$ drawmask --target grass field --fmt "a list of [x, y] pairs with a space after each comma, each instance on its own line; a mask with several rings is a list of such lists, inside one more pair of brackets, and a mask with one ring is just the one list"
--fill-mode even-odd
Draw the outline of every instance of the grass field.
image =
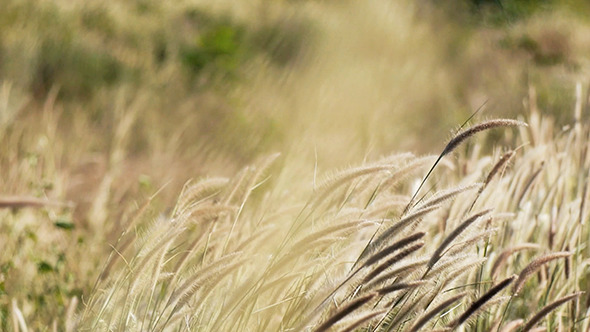
[[590, 169], [589, 140], [590, 7], [583, 1], [505, 1], [498, 2], [465, 1], [449, 7], [428, 1], [181, 1], [177, 3], [144, 0], [116, 1], [4, 0], [0, 4], [0, 136], [4, 145], [0, 152], [0, 330], [5, 331], [481, 331], [590, 331], [588, 178]]

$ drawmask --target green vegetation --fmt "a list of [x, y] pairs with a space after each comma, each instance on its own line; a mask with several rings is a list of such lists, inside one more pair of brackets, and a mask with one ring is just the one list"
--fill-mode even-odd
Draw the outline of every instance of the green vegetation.
[[[587, 259], [588, 91], [590, 21], [586, 1], [465, 1], [453, 8], [429, 1], [191, 1], [176, 3], [149, 0], [81, 1], [0, 0], [0, 154], [0, 243], [0, 331], [149, 330], [305, 330], [346, 329], [398, 330], [424, 328], [487, 331], [493, 326], [521, 326], [587, 330], [588, 301]], [[444, 149], [443, 140], [459, 125], [483, 104], [485, 109], [465, 125], [484, 122], [487, 117], [519, 119], [531, 125], [526, 128], [489, 130]], [[446, 154], [410, 205], [416, 187], [443, 150]]]

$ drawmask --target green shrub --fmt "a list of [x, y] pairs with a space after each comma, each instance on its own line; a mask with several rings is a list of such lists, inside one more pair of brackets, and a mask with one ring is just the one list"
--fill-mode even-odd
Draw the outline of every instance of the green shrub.
[[215, 75], [219, 75], [223, 77], [235, 77], [239, 64], [244, 58], [244, 31], [242, 27], [226, 22], [218, 22], [209, 27], [190, 44], [183, 47], [180, 54], [182, 62], [195, 75], [201, 74], [205, 69]]
[[42, 41], [38, 54], [37, 64], [32, 82], [32, 89], [35, 94], [43, 96], [56, 84], [60, 89], [60, 96], [67, 99], [78, 98], [86, 99], [90, 97], [101, 87], [112, 85], [120, 80], [124, 75], [124, 66], [109, 54], [83, 45], [76, 41], [70, 41], [62, 39], [51, 38]]

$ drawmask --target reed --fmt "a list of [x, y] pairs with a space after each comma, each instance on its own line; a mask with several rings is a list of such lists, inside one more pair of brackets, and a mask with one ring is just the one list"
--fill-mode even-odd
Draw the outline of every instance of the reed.
[[406, 237], [381, 250], [368, 258], [363, 264], [362, 267], [366, 267], [374, 264], [385, 257], [398, 250], [414, 242], [419, 240], [427, 234], [423, 232], [419, 232], [414, 234], [413, 234]]
[[[471, 216], [459, 224], [443, 241], [437, 248], [432, 255], [427, 265], [429, 270], [439, 261], [443, 254], [443, 252], [464, 230], [481, 217], [491, 212], [491, 210], [486, 210], [475, 214]], [[427, 271], [425, 275], [429, 272]]]
[[500, 269], [506, 262], [511, 255], [517, 252], [524, 250], [537, 250], [541, 248], [538, 244], [530, 243], [523, 243], [513, 247], [507, 248], [500, 252], [495, 261], [491, 269], [491, 274], [492, 278], [496, 277], [500, 271]]
[[503, 280], [496, 285], [491, 288], [483, 295], [470, 305], [466, 311], [454, 321], [449, 325], [452, 327], [456, 327], [462, 324], [471, 316], [477, 311], [486, 303], [492, 299], [492, 298], [509, 285], [516, 279], [516, 276], [512, 276]]
[[552, 311], [556, 309], [560, 306], [568, 302], [578, 298], [584, 292], [578, 292], [561, 298], [545, 306], [525, 323], [521, 331], [525, 332], [530, 330], [544, 317]]
[[558, 252], [554, 253], [548, 254], [534, 260], [530, 263], [522, 270], [518, 276], [518, 278], [514, 284], [513, 288], [513, 292], [516, 296], [521, 291], [524, 284], [529, 277], [537, 271], [544, 265], [554, 260], [571, 256], [573, 254], [569, 252]]
[[463, 292], [450, 297], [437, 305], [433, 308], [426, 312], [410, 327], [409, 332], [415, 332], [419, 331], [422, 326], [432, 319], [439, 313], [447, 308], [452, 304], [461, 299], [464, 298], [467, 293]]
[[381, 233], [374, 239], [377, 233], [375, 233], [357, 260], [355, 265], [369, 254], [373, 252], [380, 247], [394, 235], [400, 232], [408, 226], [414, 223], [419, 222], [420, 218], [429, 213], [439, 208], [441, 206], [434, 205], [416, 211], [396, 222]]
[[343, 327], [340, 331], [343, 332], [352, 332], [357, 330], [358, 328], [377, 317], [382, 315], [386, 313], [386, 310], [378, 310], [380, 311], [370, 312], [359, 317], [350, 322], [348, 326]]
[[373, 267], [367, 275], [363, 278], [361, 283], [366, 283], [370, 281], [375, 277], [387, 269], [394, 265], [398, 263], [411, 254], [420, 249], [424, 246], [424, 242], [421, 241], [405, 249], [401, 252], [386, 260], [380, 264]]
[[507, 119], [494, 119], [473, 126], [456, 134], [447, 144], [435, 162], [426, 175], [404, 211], [404, 214], [410, 207], [415, 197], [438, 164], [443, 157], [454, 150], [463, 142], [477, 133], [499, 127], [514, 126], [519, 126], [528, 127], [526, 123], [519, 121]]
[[313, 331], [319, 332], [328, 330], [331, 327], [337, 322], [346, 316], [350, 314], [374, 298], [377, 294], [368, 294], [351, 301], [349, 303], [338, 310], [323, 323]]

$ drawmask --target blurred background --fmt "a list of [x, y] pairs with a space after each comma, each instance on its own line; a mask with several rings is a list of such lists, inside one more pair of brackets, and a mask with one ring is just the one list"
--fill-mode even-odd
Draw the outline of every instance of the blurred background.
[[534, 87], [538, 108], [565, 124], [572, 115], [576, 81], [587, 87], [590, 49], [590, 5], [587, 1], [465, 0], [446, 4], [425, 0], [320, 1], [316, 0], [180, 1], [172, 3], [152, 0], [115, 1], [5, 0], [0, 3], [0, 133], [5, 146], [0, 156], [0, 183], [5, 193], [56, 197], [77, 202], [78, 219], [88, 221], [90, 208], [101, 190], [108, 192], [101, 204], [117, 206], [126, 197], [146, 197], [166, 183], [165, 200], [173, 198], [186, 179], [206, 174], [228, 175], [261, 156], [275, 151], [307, 168], [329, 169], [402, 150], [424, 153], [440, 152], [451, 132], [485, 103], [481, 117], [516, 117], [525, 113], [527, 96]]
[[208, 176], [227, 176], [269, 153], [282, 152], [281, 160], [293, 174], [305, 174], [297, 185], [308, 188], [316, 166], [319, 173], [401, 151], [411, 151], [417, 154], [440, 153], [452, 132], [478, 108], [486, 104], [478, 119], [493, 117], [525, 118], [532, 99], [540, 110], [563, 125], [572, 121], [576, 82], [587, 90], [590, 76], [590, 2], [583, 0], [462, 0], [449, 2], [397, 0], [195, 0], [167, 1], [145, 0], [1, 0], [0, 5], [0, 177], [1, 194], [71, 202], [66, 209], [2, 211], [0, 241], [7, 244], [0, 259], [0, 295], [0, 324], [3, 330], [8, 329], [9, 298], [17, 298], [26, 318], [42, 327], [64, 314], [68, 300], [88, 294], [107, 253], [129, 215], [161, 188], [151, 205], [156, 214], [170, 208], [186, 180]]

